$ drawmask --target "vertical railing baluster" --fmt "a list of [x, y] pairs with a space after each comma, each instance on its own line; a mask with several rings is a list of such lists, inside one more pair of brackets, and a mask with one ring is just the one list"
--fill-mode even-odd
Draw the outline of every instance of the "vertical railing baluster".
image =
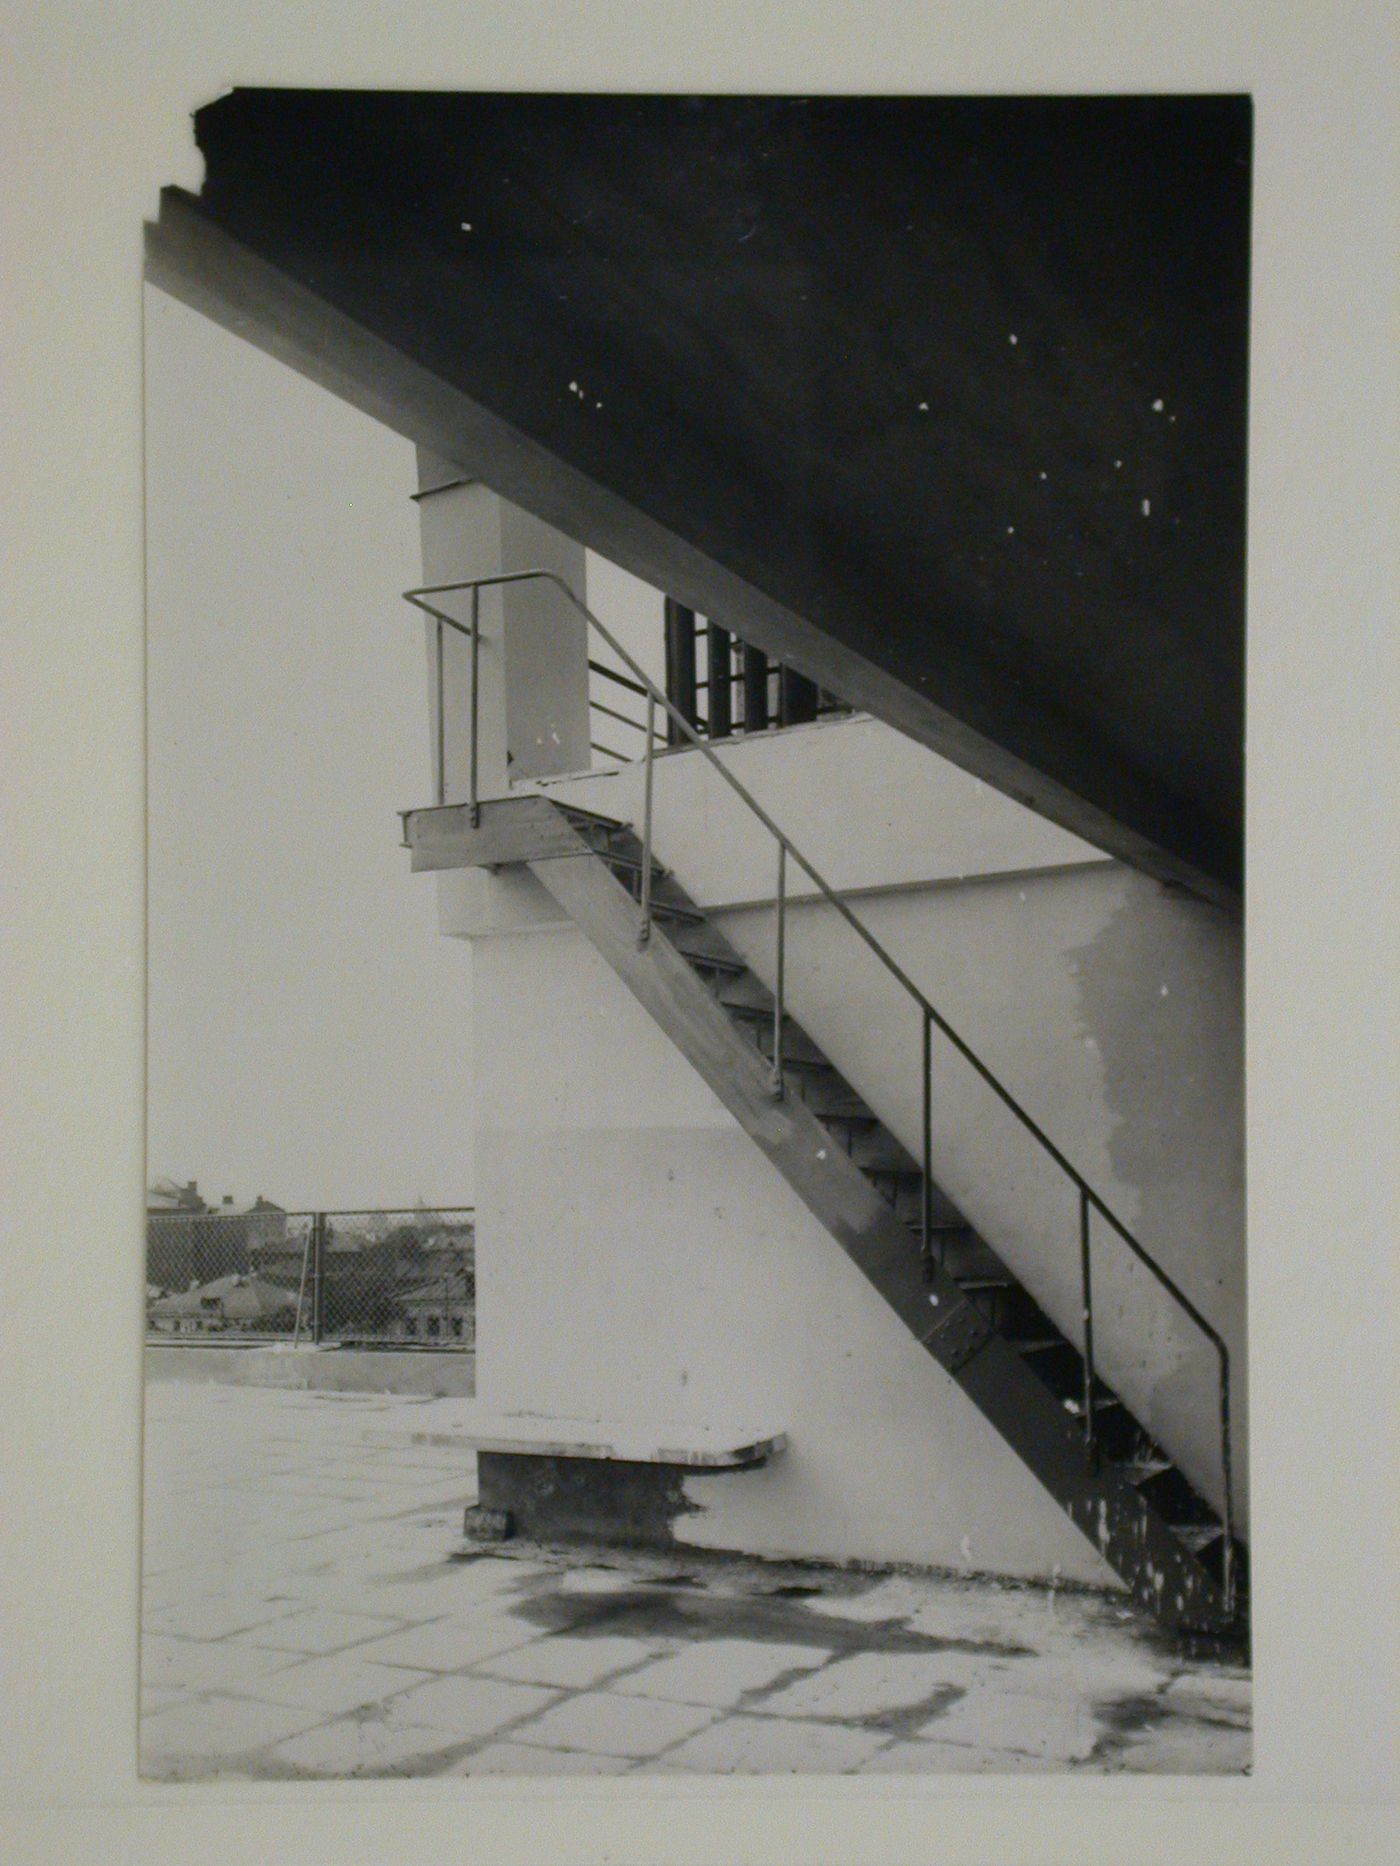
[[478, 794], [479, 740], [480, 586], [473, 584], [471, 594], [470, 698], [470, 728], [469, 808], [471, 828], [479, 827], [480, 807]]
[[642, 864], [640, 883], [641, 918], [638, 933], [638, 946], [648, 945], [651, 928], [653, 792], [653, 781], [655, 754], [655, 695], [649, 691], [647, 700], [646, 745], [644, 768], [644, 814]]
[[785, 931], [786, 907], [786, 843], [780, 840], [778, 844], [776, 907], [776, 951], [775, 958], [776, 988], [774, 1008], [772, 1073], [774, 1094], [780, 1097], [783, 1091], [783, 1044], [782, 1031], [785, 1001], [786, 940]]
[[923, 1144], [921, 1210], [922, 1256], [925, 1273], [930, 1275], [933, 1265], [932, 1234], [932, 1189], [931, 1166], [932, 1138], [932, 1018], [926, 1011], [922, 1023], [922, 1140]]
[[1084, 1409], [1086, 1450], [1093, 1455], [1095, 1442], [1093, 1388], [1095, 1379], [1094, 1361], [1092, 1291], [1090, 1251], [1090, 1208], [1087, 1190], [1080, 1186], [1080, 1232], [1083, 1321]]
[[1227, 1355], [1221, 1362], [1220, 1409], [1223, 1509], [1222, 1589], [1225, 1611], [1233, 1616], [1235, 1606], [1235, 1563], [1232, 1467], [1232, 1449], [1229, 1384], [1229, 1363]]
[[445, 625], [440, 615], [436, 620], [436, 770], [435, 801], [440, 807], [446, 803], [445, 718]]

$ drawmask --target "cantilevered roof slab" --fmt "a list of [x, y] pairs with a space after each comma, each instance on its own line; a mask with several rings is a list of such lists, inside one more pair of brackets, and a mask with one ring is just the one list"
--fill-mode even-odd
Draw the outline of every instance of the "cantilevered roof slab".
[[195, 115], [207, 179], [198, 199], [168, 190], [147, 247], [150, 277], [573, 535], [1106, 849], [1228, 902], [1241, 885], [1245, 463], [1251, 114], [1246, 98], [1024, 99], [584, 97], [237, 90]]

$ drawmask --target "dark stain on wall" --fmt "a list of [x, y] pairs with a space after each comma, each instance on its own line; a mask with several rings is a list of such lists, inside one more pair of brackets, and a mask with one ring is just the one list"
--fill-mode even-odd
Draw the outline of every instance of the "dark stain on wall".
[[1115, 1178], [1138, 1191], [1140, 1204], [1133, 1230], [1150, 1250], [1154, 1240], [1189, 1251], [1196, 1240], [1210, 1239], [1212, 1254], [1221, 1260], [1208, 1282], [1223, 1289], [1234, 1253], [1242, 1250], [1243, 1107], [1242, 956], [1239, 926], [1220, 910], [1183, 893], [1126, 875], [1124, 895], [1101, 932], [1068, 955], [1076, 972], [1082, 1035], [1094, 1041], [1102, 1069], [1103, 1099], [1113, 1122], [1107, 1146]]

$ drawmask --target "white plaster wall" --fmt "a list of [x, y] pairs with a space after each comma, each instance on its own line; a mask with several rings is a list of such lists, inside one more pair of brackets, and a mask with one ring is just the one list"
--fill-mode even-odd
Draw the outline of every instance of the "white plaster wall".
[[[855, 718], [734, 744], [724, 756], [880, 939], [1227, 1340], [1231, 1352], [1238, 1516], [1247, 1527], [1240, 957], [1238, 931], [1224, 916], [1108, 860], [874, 721]], [[702, 1157], [764, 1232], [784, 1213], [794, 1281], [849, 1278], [880, 1315], [863, 1315], [863, 1349], [915, 1384], [942, 1381], [825, 1235], [597, 960], [590, 1016], [571, 1019], [556, 977], [578, 978], [555, 903], [527, 874], [440, 876], [443, 928], [472, 937], [477, 960], [499, 968], [500, 1003], [529, 1001], [532, 1027], [547, 979], [555, 1034], [526, 1067], [518, 1048], [510, 1060], [520, 1138], [501, 1146], [496, 1105], [477, 1144], [484, 1187], [524, 1158], [529, 1171], [500, 1179], [500, 1213], [535, 1211], [544, 1185], [567, 1237], [585, 1237], [610, 1278], [596, 1332], [620, 1323], [599, 1370], [609, 1395], [664, 1414], [665, 1370], [713, 1363], [711, 1287], [664, 1289], [673, 1237], [713, 1223]], [[1077, 1195], [956, 1053], [935, 1037], [934, 1174], [1067, 1333], [1080, 1336]], [[789, 925], [787, 985], [793, 1012], [917, 1157], [921, 1125], [917, 1010], [832, 910], [797, 887]], [[1220, 1497], [1217, 1361], [1207, 1342], [1100, 1219], [1093, 1220], [1096, 1348], [1100, 1369], [1209, 1496]], [[774, 965], [772, 892], [773, 845], [715, 773], [692, 751], [657, 762], [657, 851], [770, 984]], [[806, 1522], [818, 1553], [874, 1551], [822, 1545], [826, 1523], [850, 1518], [843, 1485], [871, 1521], [861, 1459], [838, 1454], [845, 1400], [803, 1390], [809, 1420], [831, 1402], [833, 1449], [796, 1456], [781, 1473], [724, 1490], [726, 1534], [740, 1494], [785, 1500], [753, 1546]], [[900, 1457], [922, 1461], [990, 1435], [959, 1401], [934, 1425], [923, 1400], [899, 1414]], [[548, 1279], [504, 1272], [502, 1342], [534, 1316], [545, 1340], [569, 1319]], [[550, 793], [635, 821], [637, 773], [552, 784]], [[686, 1082], [729, 1137], [722, 1163], [701, 1142], [693, 1113], [669, 1121], [661, 1114], [663, 1081]], [[567, 1355], [546, 1403], [538, 1365], [510, 1403], [575, 1408], [566, 1396], [590, 1391]], [[769, 1260], [733, 1329], [775, 1325]], [[646, 1208], [664, 1212], [665, 1265], [626, 1188], [632, 1172], [649, 1186]], [[646, 1098], [646, 1132], [607, 1114], [613, 1095]], [[977, 1557], [1007, 1572], [1048, 1574], [1059, 1553], [1028, 1569], [1020, 1552]], [[743, 1288], [755, 1262], [740, 1244], [724, 1287]]]
[[[866, 896], [858, 907], [867, 926], [1226, 1340], [1231, 1358], [1237, 1508], [1248, 1526], [1241, 990], [1238, 930], [1215, 909], [1167, 891], [1119, 863]], [[1076, 1190], [949, 1044], [934, 1034], [933, 1161], [935, 1176], [1066, 1333], [1080, 1339], [1079, 1211]], [[1096, 1358], [1102, 1373], [1207, 1494], [1221, 1498], [1217, 1354], [1101, 1218], [1091, 1227]], [[794, 909], [788, 928], [787, 991], [793, 1013], [918, 1158], [921, 1147], [920, 1018], [911, 1001], [829, 908], [812, 904]], [[757, 972], [772, 982], [772, 912], [740, 909], [715, 918]]]
[[[839, 892], [1108, 859], [1089, 845], [980, 782], [882, 722], [860, 714], [721, 743], [716, 755]], [[654, 831], [658, 853], [682, 875], [693, 896], [705, 906], [769, 899], [775, 885], [774, 839], [700, 751], [690, 748], [663, 755], [654, 763]], [[547, 794], [639, 825], [643, 818], [642, 767], [635, 765], [541, 786]], [[815, 890], [795, 868], [789, 876], [793, 897]]]
[[917, 1344], [578, 932], [567, 928], [480, 938], [474, 947], [477, 1132], [478, 1394], [488, 1407], [626, 1419], [728, 1422], [787, 1430], [791, 1449], [763, 1470], [687, 1479], [696, 1510], [677, 1525], [683, 1540], [773, 1554], [916, 1561], [1028, 1577], [1114, 1582], [1098, 1555], [948, 1378]]
[[[1098, 850], [1018, 805], [877, 720], [859, 714], [724, 743], [717, 755], [840, 894], [980, 876], [1109, 861]], [[657, 853], [681, 878], [694, 899], [708, 908], [771, 900], [777, 865], [773, 838], [702, 754], [689, 748], [660, 756], [654, 763], [654, 820]], [[437, 876], [441, 931], [469, 936], [518, 924], [557, 922], [560, 910], [529, 876], [519, 876], [508, 891], [477, 871], [461, 870]], [[524, 787], [640, 826], [643, 807], [643, 769], [633, 766]], [[789, 898], [815, 897], [814, 884], [792, 863], [788, 875]]]

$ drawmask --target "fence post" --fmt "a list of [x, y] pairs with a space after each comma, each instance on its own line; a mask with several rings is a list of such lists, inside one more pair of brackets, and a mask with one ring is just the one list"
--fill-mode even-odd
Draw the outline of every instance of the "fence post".
[[324, 1321], [324, 1266], [325, 1214], [315, 1213], [312, 1220], [312, 1253], [313, 1275], [312, 1330], [313, 1345], [319, 1346], [322, 1340]]

